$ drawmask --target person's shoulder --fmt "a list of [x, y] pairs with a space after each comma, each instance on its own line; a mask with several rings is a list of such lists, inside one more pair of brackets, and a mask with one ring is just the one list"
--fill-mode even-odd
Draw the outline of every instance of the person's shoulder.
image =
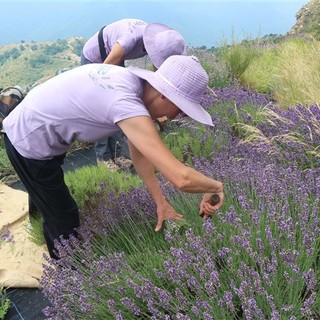
[[148, 24], [148, 23], [142, 20], [138, 19], [122, 19], [110, 24], [105, 27], [105, 32], [112, 32], [112, 30], [113, 30], [119, 33], [129, 32], [130, 34], [136, 30], [144, 29]]
[[128, 84], [126, 84], [130, 82], [133, 86], [141, 86], [141, 82], [142, 83], [140, 78], [128, 70], [128, 68], [122, 67], [120, 67], [120, 68], [116, 70], [116, 74], [117, 73], [119, 78], [124, 79], [125, 79], [126, 86], [128, 86]]

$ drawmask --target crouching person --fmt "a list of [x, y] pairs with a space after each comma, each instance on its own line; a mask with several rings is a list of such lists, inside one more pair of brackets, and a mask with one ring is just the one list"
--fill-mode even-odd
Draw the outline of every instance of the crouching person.
[[[54, 249], [54, 240], [76, 234], [80, 223], [78, 208], [65, 183], [63, 171], [61, 167], [66, 153], [74, 141], [93, 142], [121, 131], [127, 136], [131, 158], [136, 170], [150, 193], [157, 207], [157, 224], [154, 231], [160, 231], [164, 220], [182, 220], [183, 216], [174, 210], [162, 193], [155, 173], [155, 169], [163, 174], [170, 183], [183, 192], [204, 194], [199, 209], [207, 216], [212, 215], [224, 202], [223, 184], [185, 165], [175, 158], [162, 141], [153, 121], [162, 117], [173, 119], [182, 112], [197, 121], [206, 125], [213, 126], [212, 118], [199, 104], [208, 84], [208, 76], [196, 57], [175, 55], [165, 60], [156, 72], [132, 67], [124, 68], [119, 66], [104, 64], [91, 64], [80, 66], [52, 78], [31, 90], [19, 106], [10, 113], [3, 123], [6, 132], [5, 141], [6, 150], [11, 162], [25, 186], [32, 200], [43, 216], [43, 229], [50, 256], [54, 258], [58, 258]], [[220, 197], [219, 204], [211, 205], [210, 199], [214, 193]]]

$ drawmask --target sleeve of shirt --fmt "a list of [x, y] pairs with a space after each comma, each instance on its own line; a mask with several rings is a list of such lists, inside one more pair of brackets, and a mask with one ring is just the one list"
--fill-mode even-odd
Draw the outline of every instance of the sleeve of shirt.
[[139, 116], [146, 116], [150, 117], [150, 115], [148, 111], [139, 98], [134, 99], [136, 100], [131, 99], [128, 102], [128, 99], [124, 98], [120, 100], [119, 100], [115, 103], [110, 111], [111, 112], [110, 116], [113, 118], [114, 123], [130, 118], [136, 117]]
[[125, 52], [126, 56], [127, 55], [134, 50], [136, 44], [136, 40], [130, 35], [128, 34], [126, 34], [121, 37], [117, 39], [117, 43], [122, 47]]

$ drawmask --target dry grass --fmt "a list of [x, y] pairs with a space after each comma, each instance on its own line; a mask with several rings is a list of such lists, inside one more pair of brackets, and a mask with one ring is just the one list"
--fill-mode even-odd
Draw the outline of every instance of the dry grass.
[[280, 50], [279, 59], [276, 70], [275, 79], [274, 97], [283, 108], [299, 104], [306, 105], [315, 104], [319, 104], [320, 100], [320, 55], [319, 57], [320, 46], [320, 42], [309, 42], [305, 44], [289, 42], [283, 45]]

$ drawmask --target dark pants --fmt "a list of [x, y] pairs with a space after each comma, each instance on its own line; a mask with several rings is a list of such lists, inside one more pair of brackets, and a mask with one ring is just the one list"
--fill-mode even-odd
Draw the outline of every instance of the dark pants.
[[20, 155], [11, 143], [7, 136], [4, 136], [5, 147], [9, 158], [15, 170], [26, 189], [32, 202], [41, 213], [43, 218], [43, 232], [49, 252], [51, 258], [59, 258], [55, 253], [54, 246], [54, 241], [57, 240], [62, 236], [67, 239], [70, 234], [77, 236], [76, 228], [80, 226], [78, 207], [71, 195], [64, 181], [64, 174], [61, 166], [65, 158], [65, 154], [53, 158], [49, 160], [36, 160], [28, 159]]

